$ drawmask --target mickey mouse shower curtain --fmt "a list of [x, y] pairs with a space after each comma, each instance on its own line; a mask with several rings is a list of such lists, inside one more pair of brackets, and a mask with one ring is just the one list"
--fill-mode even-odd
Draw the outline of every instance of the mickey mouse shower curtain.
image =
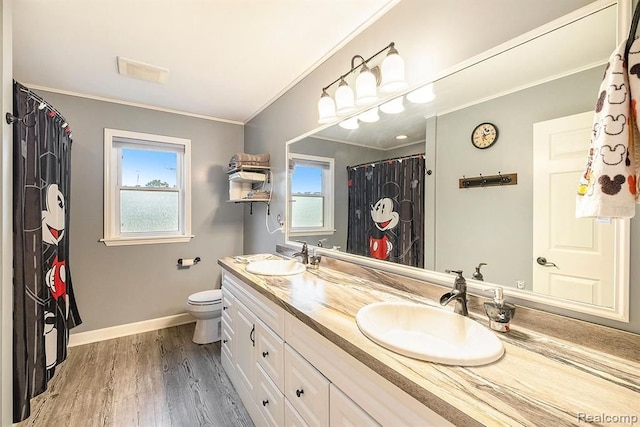
[[69, 247], [68, 243], [71, 147], [70, 129], [64, 118], [53, 108], [23, 85], [14, 81], [13, 194], [14, 305], [13, 318], [13, 422], [25, 420], [30, 415], [30, 399], [45, 391], [56, 366], [67, 357], [68, 330], [81, 323], [72, 288], [69, 266]]
[[424, 190], [425, 162], [423, 154], [410, 157], [391, 159], [356, 166], [348, 167], [348, 221], [347, 252], [406, 265], [424, 268]]

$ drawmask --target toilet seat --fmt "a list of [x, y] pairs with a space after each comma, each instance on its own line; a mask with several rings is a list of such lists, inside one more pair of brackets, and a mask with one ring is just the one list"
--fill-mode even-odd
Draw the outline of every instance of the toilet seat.
[[214, 305], [222, 301], [221, 289], [215, 289], [213, 290], [208, 290], [195, 293], [189, 296], [188, 300], [188, 304], [200, 306], [205, 305]]
[[219, 289], [212, 289], [195, 293], [189, 296], [185, 306], [188, 313], [196, 319], [196, 323], [192, 340], [195, 344], [207, 344], [220, 341], [221, 337], [222, 296], [222, 291]]

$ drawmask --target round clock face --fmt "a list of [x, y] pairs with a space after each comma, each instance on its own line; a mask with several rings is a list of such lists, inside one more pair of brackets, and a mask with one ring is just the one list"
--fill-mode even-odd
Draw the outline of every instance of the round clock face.
[[476, 148], [483, 149], [491, 147], [498, 139], [498, 130], [496, 126], [491, 123], [482, 123], [476, 127], [473, 131], [471, 135], [471, 139], [472, 143]]

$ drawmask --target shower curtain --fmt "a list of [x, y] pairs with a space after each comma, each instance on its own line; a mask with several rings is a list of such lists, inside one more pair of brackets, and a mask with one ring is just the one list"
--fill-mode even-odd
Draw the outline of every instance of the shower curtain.
[[66, 358], [69, 329], [81, 323], [74, 297], [69, 266], [69, 228], [71, 139], [70, 128], [63, 117], [52, 107], [23, 85], [14, 81], [13, 194], [14, 225], [13, 230], [14, 268], [13, 353], [13, 421], [17, 422], [26, 419], [30, 413], [30, 399], [45, 391], [56, 366]]
[[355, 254], [421, 268], [424, 268], [424, 190], [425, 162], [423, 154], [409, 157], [384, 160], [379, 162], [347, 167], [348, 175], [348, 220], [347, 253]]

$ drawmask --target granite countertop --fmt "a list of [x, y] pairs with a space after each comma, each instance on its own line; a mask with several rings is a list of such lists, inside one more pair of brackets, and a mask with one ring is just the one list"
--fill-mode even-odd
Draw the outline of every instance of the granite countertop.
[[[235, 262], [233, 258], [224, 258], [217, 262], [256, 290], [380, 375], [456, 425], [521, 425], [526, 426], [603, 425], [628, 425], [630, 420], [640, 424], [640, 337], [627, 333], [615, 338], [625, 349], [610, 352], [605, 348], [597, 349], [528, 328], [514, 322], [510, 333], [496, 333], [504, 343], [505, 354], [498, 362], [476, 367], [450, 366], [421, 361], [397, 354], [370, 341], [359, 331], [355, 319], [357, 311], [367, 304], [380, 301], [412, 301], [435, 305], [444, 288], [424, 283], [419, 284], [426, 290], [419, 295], [408, 291], [408, 285], [388, 283], [399, 278], [369, 269], [358, 268], [362, 274], [321, 266], [319, 270], [308, 270], [300, 275], [276, 277], [254, 275], [245, 271], [245, 264]], [[470, 307], [470, 317], [487, 326], [486, 320], [476, 304]], [[587, 339], [576, 330], [576, 336]], [[627, 419], [627, 424], [618, 421]]]

